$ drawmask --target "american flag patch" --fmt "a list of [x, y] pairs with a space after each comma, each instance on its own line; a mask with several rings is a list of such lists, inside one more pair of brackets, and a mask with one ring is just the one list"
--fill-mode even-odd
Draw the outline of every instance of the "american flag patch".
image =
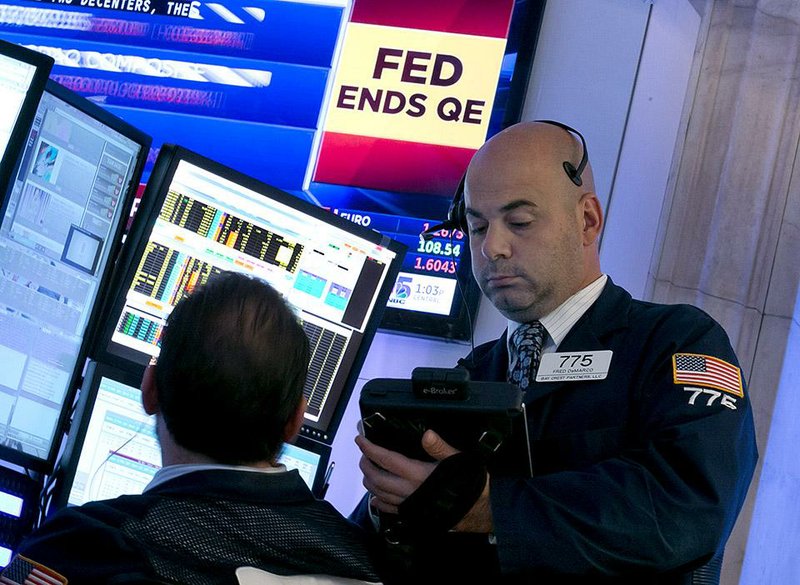
[[696, 384], [706, 386], [724, 391], [740, 397], [744, 397], [740, 368], [718, 358], [700, 354], [680, 353], [673, 356], [673, 376], [675, 384]]
[[69, 582], [66, 578], [52, 570], [21, 555], [16, 555], [0, 574], [0, 582], [4, 585], [65, 585]]

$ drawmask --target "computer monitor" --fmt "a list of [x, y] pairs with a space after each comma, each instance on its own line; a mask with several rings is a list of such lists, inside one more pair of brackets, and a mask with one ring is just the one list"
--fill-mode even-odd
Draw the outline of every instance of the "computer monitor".
[[112, 498], [120, 495], [141, 493], [161, 465], [161, 454], [157, 439], [154, 418], [145, 413], [141, 403], [140, 376], [90, 361], [81, 388], [73, 422], [57, 471], [58, 484], [55, 499], [58, 508], [67, 503], [79, 505], [89, 501]]
[[49, 80], [37, 110], [18, 171], [13, 177], [0, 225], [0, 395], [0, 458], [43, 471], [51, 470], [61, 439], [60, 431], [67, 418], [99, 310], [121, 242], [121, 236], [150, 145], [150, 138], [91, 102]]
[[278, 457], [278, 462], [284, 465], [289, 469], [296, 469], [315, 495], [321, 498], [326, 494], [331, 447], [299, 435], [290, 443], [285, 443]]
[[0, 40], [0, 113], [0, 200], [5, 193], [7, 185], [18, 163], [24, 142], [27, 137], [41, 96], [54, 61], [51, 57], [5, 41]]
[[[308, 404], [302, 435], [330, 445], [404, 256], [405, 246], [186, 149], [166, 144], [161, 150], [132, 227], [122, 264], [128, 268], [123, 280], [113, 286], [117, 296], [105, 320], [106, 325], [92, 357], [140, 372], [152, 356], [158, 356], [162, 327], [175, 304], [193, 289], [221, 271], [238, 271], [262, 278], [278, 290], [295, 310], [311, 342], [312, 355], [304, 391]], [[257, 156], [258, 145], [243, 145]]]
[[[141, 494], [162, 465], [161, 455], [156, 432], [155, 417], [147, 414], [142, 407], [138, 376], [111, 366], [91, 361], [88, 366], [77, 407], [74, 422], [57, 471], [58, 483], [55, 489], [53, 502], [54, 508], [128, 495]], [[285, 443], [277, 460], [289, 469], [297, 469], [309, 488], [319, 495], [324, 488], [325, 473], [330, 454], [330, 447], [299, 437], [296, 444]]]

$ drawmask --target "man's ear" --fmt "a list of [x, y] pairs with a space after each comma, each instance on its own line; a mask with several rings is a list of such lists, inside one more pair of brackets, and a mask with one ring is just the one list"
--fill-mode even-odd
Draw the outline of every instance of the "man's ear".
[[601, 233], [604, 219], [601, 204], [596, 194], [590, 192], [584, 194], [581, 198], [580, 202], [583, 220], [583, 242], [585, 246], [593, 245], [597, 240]]
[[141, 399], [144, 410], [148, 415], [152, 415], [158, 413], [160, 409], [158, 399], [158, 394], [155, 377], [155, 373], [156, 365], [149, 365], [146, 369], [143, 376], [141, 384]]
[[299, 432], [304, 420], [304, 414], [306, 410], [306, 402], [305, 397], [301, 396], [299, 403], [294, 413], [287, 423], [284, 432], [283, 441], [291, 441]]

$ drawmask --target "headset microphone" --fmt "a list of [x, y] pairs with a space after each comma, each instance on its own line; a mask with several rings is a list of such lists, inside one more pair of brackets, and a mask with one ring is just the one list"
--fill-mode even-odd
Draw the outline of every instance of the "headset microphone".
[[443, 222], [430, 227], [424, 231], [420, 233], [420, 237], [426, 242], [432, 240], [440, 230], [450, 230], [454, 229], [455, 225], [452, 221], [447, 220]]
[[450, 231], [459, 230], [467, 234], [466, 218], [464, 200], [464, 190], [466, 175], [466, 171], [460, 181], [450, 205], [447, 214], [445, 221], [431, 227], [420, 233], [420, 237], [425, 241], [429, 241], [434, 238], [437, 232], [444, 229]]
[[586, 142], [584, 137], [579, 131], [572, 127], [560, 122], [552, 120], [537, 120], [537, 122], [553, 125], [562, 129], [569, 133], [576, 135], [580, 139], [582, 150], [582, 156], [576, 168], [570, 161], [563, 161], [562, 166], [569, 179], [577, 186], [582, 186], [582, 174], [588, 162], [588, 152]]

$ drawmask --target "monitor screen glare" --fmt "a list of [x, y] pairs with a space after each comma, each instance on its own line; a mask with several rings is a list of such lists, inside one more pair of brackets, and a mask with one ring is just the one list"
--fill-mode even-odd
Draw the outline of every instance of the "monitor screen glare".
[[[121, 202], [129, 187], [142, 146], [46, 91], [39, 106], [19, 171], [15, 177], [0, 230], [0, 364], [0, 442], [31, 457], [46, 460], [53, 448], [54, 437], [101, 281], [111, 253], [113, 236], [126, 211]], [[3, 114], [8, 113], [3, 101]]]
[[141, 404], [141, 390], [102, 376], [92, 409], [68, 499], [68, 504], [79, 505], [89, 501], [113, 498], [120, 495], [141, 493], [161, 466], [161, 454], [157, 439], [154, 418], [146, 414]]
[[5, 55], [0, 54], [0, 102], [3, 106], [0, 110], [0, 154], [6, 151], [18, 118], [36, 71], [37, 66], [17, 60]]

